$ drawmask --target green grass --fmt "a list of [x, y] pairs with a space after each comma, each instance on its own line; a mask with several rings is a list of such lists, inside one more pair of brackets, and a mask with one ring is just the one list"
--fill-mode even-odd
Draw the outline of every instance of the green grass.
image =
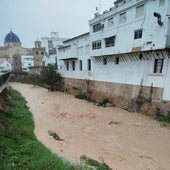
[[74, 165], [63, 159], [59, 157], [48, 149], [37, 140], [33, 132], [34, 128], [34, 124], [32, 116], [29, 110], [23, 97], [17, 92], [11, 89], [10, 90], [12, 96], [12, 100], [7, 102], [7, 105], [10, 107], [5, 111], [0, 109], [0, 170], [80, 170], [83, 168], [78, 165]]
[[82, 156], [81, 157], [81, 162], [82, 160], [84, 164], [90, 167], [95, 167], [96, 170], [113, 170], [105, 163], [104, 162], [104, 161], [101, 163], [84, 155]]
[[163, 127], [170, 127], [170, 115], [167, 116], [161, 115], [157, 116], [156, 115], [155, 119], [160, 122], [161, 122], [160, 126]]
[[[10, 93], [12, 98], [12, 101], [6, 100], [6, 104], [9, 108], [6, 110], [0, 110], [0, 170], [111, 170], [105, 163], [100, 163], [97, 161], [87, 157], [83, 157], [84, 163], [80, 165], [78, 164], [73, 164], [53, 153], [41, 143], [39, 142], [34, 134], [34, 124], [32, 115], [28, 108], [24, 99], [16, 90], [10, 89]], [[56, 139], [62, 140], [55, 132], [49, 131], [49, 135], [50, 135]]]

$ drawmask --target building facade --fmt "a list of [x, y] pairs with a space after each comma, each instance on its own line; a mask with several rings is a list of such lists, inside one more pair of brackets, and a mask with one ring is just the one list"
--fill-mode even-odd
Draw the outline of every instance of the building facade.
[[42, 37], [41, 39], [42, 47], [44, 47], [46, 51], [46, 56], [44, 56], [42, 60], [42, 64], [43, 66], [47, 66], [49, 64], [54, 64], [56, 63], [56, 59], [58, 54], [57, 53], [57, 49], [63, 46], [63, 41], [64, 41], [68, 38], [60, 38], [58, 34], [58, 32], [51, 32], [50, 35], [50, 37]]
[[39, 40], [35, 41], [35, 47], [33, 49], [34, 62], [34, 66], [37, 67], [41, 67], [42, 65], [42, 61], [44, 57], [46, 54], [46, 52], [45, 47], [41, 47], [41, 41], [37, 41]]
[[50, 37], [42, 37], [41, 39], [42, 47], [45, 47], [47, 54], [48, 55], [56, 55], [57, 53], [57, 48], [63, 45], [63, 44], [62, 42], [67, 39], [65, 38], [60, 38], [57, 32], [51, 32], [50, 35]]
[[30, 69], [30, 68], [34, 67], [34, 57], [32, 55], [26, 56], [22, 55], [21, 58], [22, 68], [22, 72], [24, 72], [29, 73]]
[[32, 53], [32, 49], [22, 47], [22, 46], [21, 42], [19, 38], [16, 34], [12, 32], [12, 30], [5, 36], [4, 41], [4, 46], [1, 46], [0, 49], [0, 58], [3, 58], [7, 60], [12, 66], [13, 70], [18, 71], [16, 72], [20, 72], [22, 71], [21, 62], [21, 55], [31, 55]]
[[19, 72], [30, 72], [31, 69], [31, 72], [35, 72], [39, 73], [41, 70], [43, 58], [46, 56], [46, 52], [45, 47], [41, 47], [41, 41], [38, 41], [38, 40], [34, 42], [35, 44], [34, 48], [26, 48], [22, 47], [21, 41], [17, 35], [11, 31], [5, 36], [4, 41], [4, 46], [2, 47], [0, 47], [0, 63], [4, 62], [4, 60], [8, 61], [11, 65], [12, 71]]
[[87, 79], [88, 77], [88, 73], [89, 73], [86, 67], [86, 65], [88, 58], [90, 61], [89, 50], [89, 33], [85, 33], [85, 34], [80, 35], [71, 39], [64, 41], [64, 46], [59, 48], [58, 49], [59, 68], [61, 73], [63, 77], [68, 78], [80, 79], [83, 78]]
[[[108, 98], [111, 103], [117, 106], [127, 109], [131, 101], [140, 98], [144, 99], [146, 103], [149, 101], [155, 102], [170, 101], [170, 95], [169, 91], [170, 87], [170, 15], [170, 1], [162, 0], [116, 0], [113, 7], [112, 7], [101, 14], [97, 12], [94, 14], [94, 18], [89, 21], [89, 25], [90, 29], [89, 34], [86, 34], [86, 40], [81, 45], [80, 37], [74, 38], [64, 42], [64, 47], [60, 48], [58, 53], [60, 65], [60, 70], [64, 78], [64, 81], [69, 90], [73, 92], [80, 91], [87, 91], [91, 97], [98, 101]], [[83, 55], [83, 50], [88, 49], [89, 51], [88, 55]], [[81, 72], [79, 66], [82, 60], [82, 70]]]

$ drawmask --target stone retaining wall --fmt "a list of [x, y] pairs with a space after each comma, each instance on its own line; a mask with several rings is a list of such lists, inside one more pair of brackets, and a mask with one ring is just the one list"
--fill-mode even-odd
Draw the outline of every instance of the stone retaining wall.
[[158, 114], [158, 112], [160, 112], [166, 115], [170, 113], [170, 106], [169, 102], [162, 103], [163, 89], [161, 88], [155, 87], [151, 87], [140, 85], [135, 85], [125, 84], [106, 82], [89, 80], [77, 79], [67, 78], [63, 78], [64, 90], [64, 91], [69, 93], [75, 95], [79, 93], [86, 93], [89, 97], [97, 102], [100, 102], [105, 99], [108, 99], [110, 104], [113, 106], [122, 108], [129, 111], [136, 112], [140, 112], [145, 114], [154, 115]]

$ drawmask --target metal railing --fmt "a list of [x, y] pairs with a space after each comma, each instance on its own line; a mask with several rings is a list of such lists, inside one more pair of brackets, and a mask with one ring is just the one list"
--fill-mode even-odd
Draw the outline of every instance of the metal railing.
[[10, 72], [0, 72], [0, 94], [3, 90], [7, 85], [7, 84], [10, 79]]

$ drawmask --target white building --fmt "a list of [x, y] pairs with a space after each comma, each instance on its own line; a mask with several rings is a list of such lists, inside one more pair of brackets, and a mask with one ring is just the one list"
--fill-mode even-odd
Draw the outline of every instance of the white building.
[[25, 72], [29, 72], [29, 68], [32, 67], [34, 67], [34, 59], [32, 55], [28, 56], [26, 56], [22, 55], [21, 58], [22, 71]]
[[69, 39], [63, 42], [65, 46], [58, 48], [58, 56], [60, 73], [61, 73], [63, 77], [67, 78], [84, 79], [88, 79], [88, 70], [86, 66], [87, 60], [90, 59], [89, 52], [90, 52], [89, 45], [89, 33], [85, 33], [85, 34], [80, 35], [71, 39]]
[[0, 72], [9, 72], [13, 70], [12, 64], [6, 59], [2, 59], [0, 62]]
[[66, 41], [66, 38], [60, 38], [57, 32], [51, 32], [50, 35], [50, 37], [42, 37], [41, 40], [41, 46], [44, 47], [45, 47], [47, 54], [48, 55], [52, 55], [56, 54], [57, 50], [56, 49], [64, 44], [62, 43], [65, 39]]
[[[162, 100], [170, 101], [170, 30], [170, 1], [162, 0], [118, 0], [114, 2], [114, 6], [100, 14], [95, 12], [94, 18], [89, 21], [90, 32], [85, 37], [81, 35], [67, 41], [64, 41], [64, 47], [59, 48], [58, 59], [59, 57], [61, 72], [65, 83], [70, 91], [70, 92], [81, 91], [87, 91], [91, 97], [99, 101], [107, 97], [115, 105], [123, 108], [127, 108], [131, 99], [135, 99], [141, 95], [148, 101], [164, 101]], [[80, 65], [82, 59], [82, 69], [80, 72]]]
[[57, 55], [47, 55], [49, 56], [44, 56], [42, 60], [42, 66], [48, 66], [50, 64], [55, 64], [57, 59]]

